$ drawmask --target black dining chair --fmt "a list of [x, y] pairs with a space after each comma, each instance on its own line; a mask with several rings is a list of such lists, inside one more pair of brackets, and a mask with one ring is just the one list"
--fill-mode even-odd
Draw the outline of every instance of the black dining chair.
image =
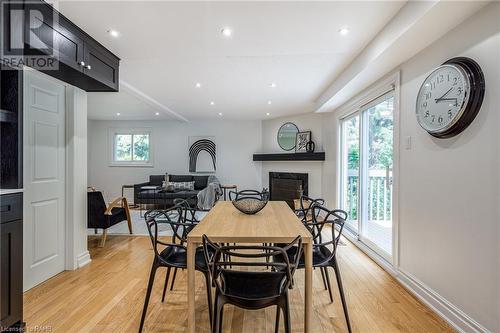
[[[322, 206], [324, 205], [325, 201], [324, 199], [320, 198], [315, 199], [305, 195], [302, 195], [299, 200], [300, 206], [294, 210], [295, 213], [300, 219], [303, 224], [307, 224], [313, 220], [313, 207], [317, 205]], [[320, 270], [325, 290], [329, 290], [326, 278], [325, 269], [324, 267], [320, 267]], [[315, 212], [318, 213], [318, 211]]]
[[[186, 223], [196, 224], [200, 222], [196, 216], [197, 209], [192, 206], [189, 199], [176, 198], [174, 201], [175, 207], [180, 208], [182, 211], [181, 219]], [[170, 270], [167, 270], [162, 297], [162, 302], [164, 302], [165, 298], [170, 274]], [[175, 281], [178, 268], [176, 266], [174, 269], [172, 278], [170, 286], [170, 291], [173, 291]], [[174, 243], [179, 239], [174, 231], [172, 240]], [[187, 231], [192, 229], [184, 229], [185, 234], [182, 235], [182, 238], [185, 239], [187, 238]], [[181, 245], [184, 245], [185, 241], [181, 241]]]
[[[338, 209], [332, 210], [328, 210], [325, 206], [314, 205], [311, 212], [312, 220], [304, 224], [313, 236], [313, 268], [317, 267], [321, 269], [325, 279], [331, 302], [333, 302], [333, 296], [328, 271], [329, 267], [333, 268], [336, 278], [342, 304], [348, 330], [348, 332], [352, 332], [348, 312], [341, 276], [336, 254], [338, 246], [347, 217], [347, 212]], [[295, 246], [287, 250], [289, 258], [295, 258], [296, 254], [300, 249]], [[303, 254], [299, 261], [298, 268], [305, 268], [305, 263]], [[332, 238], [328, 240], [323, 237], [323, 231], [327, 232], [329, 228]], [[275, 259], [282, 261], [283, 257], [276, 256]]]
[[[166, 290], [171, 269], [187, 269], [187, 235], [197, 224], [183, 219], [184, 213], [181, 207], [176, 206], [168, 210], [162, 211], [152, 211], [146, 213], [147, 217], [146, 223], [153, 247], [154, 252], [154, 256], [143, 309], [139, 330], [139, 332], [142, 332], [156, 272], [158, 268], [163, 267], [167, 268], [167, 273], [162, 298], [164, 302]], [[210, 324], [212, 324], [212, 298], [209, 274], [204, 256], [203, 247], [197, 247], [195, 255], [195, 269], [203, 273], [206, 281], [207, 295]], [[173, 230], [172, 241], [169, 243], [158, 240], [158, 223], [168, 223]], [[161, 251], [160, 246], [164, 248]]]
[[[293, 282], [293, 276], [302, 253], [302, 240], [300, 235], [290, 243], [283, 247], [252, 245], [237, 245], [223, 246], [212, 242], [207, 236], [203, 234], [203, 243], [204, 255], [211, 278], [216, 289], [213, 312], [212, 333], [220, 333], [222, 329], [224, 304], [230, 304], [245, 309], [255, 310], [277, 305], [275, 332], [278, 332], [279, 326], [280, 310], [284, 315], [285, 332], [291, 332], [290, 313], [288, 290], [292, 288]], [[262, 261], [263, 258], [271, 258], [278, 256], [285, 259], [281, 261], [268, 260]], [[295, 256], [288, 256], [286, 251], [296, 247]], [[226, 258], [233, 258], [230, 263]], [[241, 270], [235, 270], [238, 266]]]
[[307, 222], [312, 220], [312, 207], [313, 207], [317, 205], [322, 206], [324, 206], [325, 202], [325, 200], [321, 198], [314, 199], [308, 196], [304, 195], [303, 194], [300, 198], [299, 203], [300, 203], [300, 207], [294, 210], [296, 215], [300, 218], [303, 223], [307, 223]]

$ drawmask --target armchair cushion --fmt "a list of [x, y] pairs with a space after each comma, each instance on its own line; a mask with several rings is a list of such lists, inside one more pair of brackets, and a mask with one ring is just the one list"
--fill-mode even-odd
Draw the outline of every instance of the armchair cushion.
[[88, 212], [87, 216], [88, 220], [88, 228], [102, 228], [106, 223], [106, 219], [104, 214], [106, 210], [106, 205], [101, 191], [92, 191], [87, 193], [88, 195]]
[[108, 215], [108, 227], [112, 226], [127, 219], [127, 217], [125, 209], [120, 207], [114, 207], [116, 208], [112, 208], [111, 213], [113, 215]]
[[120, 222], [127, 220], [127, 216], [125, 208], [117, 207], [111, 209], [111, 215], [105, 215], [105, 213], [107, 208], [101, 191], [93, 191], [88, 193], [88, 228], [93, 228], [106, 229]]

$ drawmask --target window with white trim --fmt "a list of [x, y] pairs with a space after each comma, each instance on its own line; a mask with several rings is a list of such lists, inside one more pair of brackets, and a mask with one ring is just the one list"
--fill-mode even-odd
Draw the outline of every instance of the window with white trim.
[[151, 137], [151, 131], [148, 129], [112, 129], [110, 132], [111, 158], [111, 165], [132, 166], [152, 166]]

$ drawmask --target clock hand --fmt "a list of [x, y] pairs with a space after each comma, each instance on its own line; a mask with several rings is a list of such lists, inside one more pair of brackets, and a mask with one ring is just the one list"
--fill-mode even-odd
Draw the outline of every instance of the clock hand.
[[442, 98], [438, 99], [435, 100], [437, 104], [437, 102], [446, 101], [455, 101], [456, 104], [457, 102], [457, 98]]
[[439, 100], [445, 99], [444, 98], [453, 88], [452, 86], [448, 91], [443, 94], [440, 98], [435, 99], [436, 102]]

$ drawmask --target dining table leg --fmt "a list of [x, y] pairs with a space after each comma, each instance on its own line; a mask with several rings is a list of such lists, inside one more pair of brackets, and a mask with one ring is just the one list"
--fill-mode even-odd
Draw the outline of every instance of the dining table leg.
[[188, 298], [188, 316], [187, 320], [188, 328], [187, 332], [191, 333], [195, 333], [195, 251], [197, 244], [188, 240], [187, 247], [187, 268], [188, 282], [187, 290]]
[[312, 242], [304, 244], [305, 268], [305, 304], [304, 327], [304, 332], [307, 333], [312, 331], [311, 329], [312, 303], [312, 270], [313, 272], [312, 265]]

